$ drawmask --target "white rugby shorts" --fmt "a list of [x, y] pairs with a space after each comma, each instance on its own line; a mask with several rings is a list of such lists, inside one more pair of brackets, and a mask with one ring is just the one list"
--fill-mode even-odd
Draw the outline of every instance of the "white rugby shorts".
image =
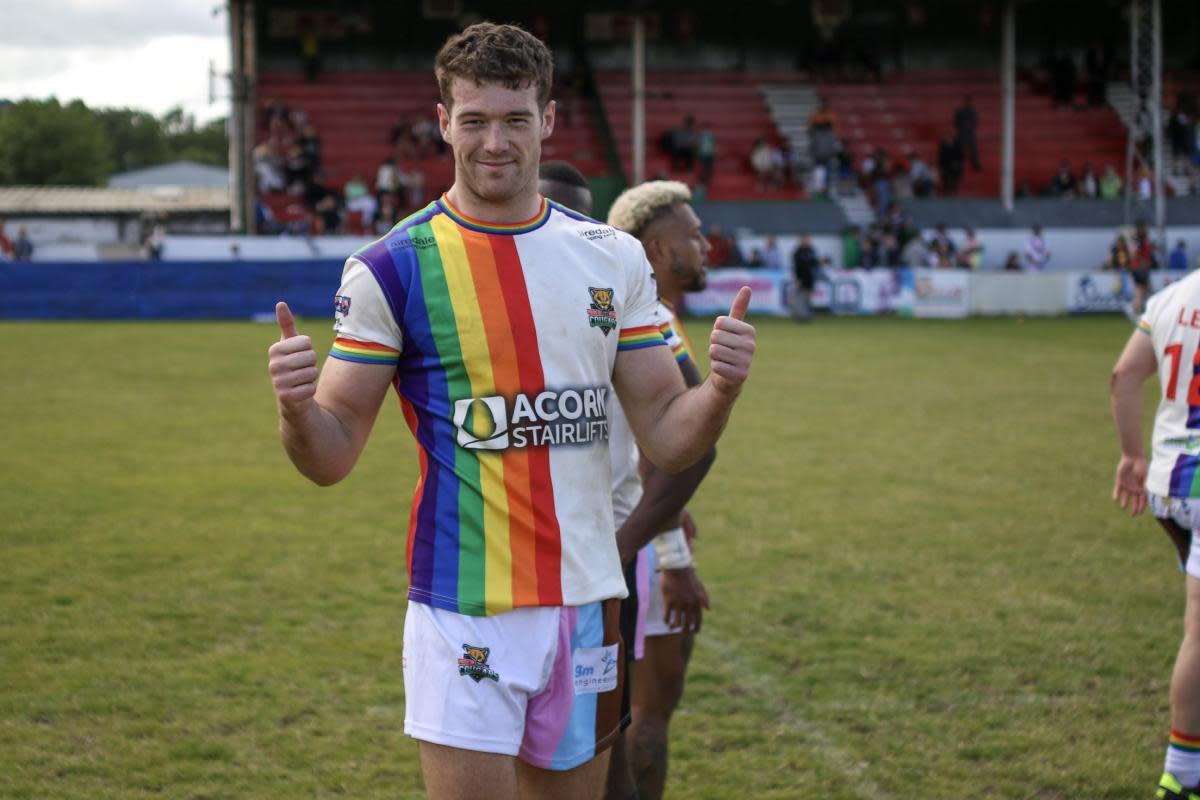
[[1148, 491], [1147, 497], [1150, 510], [1154, 517], [1174, 520], [1178, 525], [1192, 532], [1192, 539], [1186, 563], [1179, 566], [1188, 574], [1200, 579], [1200, 549], [1196, 545], [1196, 531], [1200, 526], [1200, 498], [1179, 498], [1162, 496]]

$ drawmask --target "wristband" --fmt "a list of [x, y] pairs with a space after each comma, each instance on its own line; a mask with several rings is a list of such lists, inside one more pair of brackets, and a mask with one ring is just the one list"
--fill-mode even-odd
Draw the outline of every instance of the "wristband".
[[682, 527], [677, 527], [656, 535], [653, 540], [657, 561], [657, 570], [671, 570], [682, 569], [692, 566], [693, 560], [691, 551], [687, 544], [686, 536]]

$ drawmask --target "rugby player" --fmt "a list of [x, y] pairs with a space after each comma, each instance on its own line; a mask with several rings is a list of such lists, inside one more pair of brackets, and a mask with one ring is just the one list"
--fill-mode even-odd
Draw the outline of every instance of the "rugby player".
[[409, 600], [404, 632], [405, 732], [417, 739], [427, 793], [430, 798], [589, 798], [603, 792], [610, 748], [618, 733], [624, 664], [616, 622], [625, 584], [613, 531], [610, 487], [594, 478], [610, 470], [607, 416], [613, 387], [642, 448], [660, 467], [678, 471], [698, 461], [713, 447], [748, 376], [755, 344], [753, 327], [743, 320], [751, 292], [743, 286], [728, 315], [716, 319], [709, 346], [712, 375], [688, 390], [662, 336], [650, 267], [637, 240], [546, 201], [536, 190], [541, 143], [554, 130], [550, 52], [537, 38], [514, 26], [478, 23], [449, 38], [436, 58], [439, 130], [453, 151], [456, 178], [447, 193], [347, 259], [335, 305], [335, 344], [320, 373], [310, 337], [299, 334], [286, 302], [275, 307], [281, 338], [268, 351], [283, 446], [299, 472], [321, 486], [336, 483], [349, 474], [362, 451], [389, 387], [394, 387], [418, 446], [421, 472], [407, 525]]
[[[1152, 296], [1113, 370], [1110, 387], [1111, 405], [1121, 451], [1112, 496], [1119, 506], [1136, 516], [1148, 508], [1175, 543], [1181, 569], [1185, 572], [1185, 597], [1184, 634], [1175, 662], [1170, 685], [1170, 728], [1163, 772], [1156, 795], [1161, 800], [1200, 800], [1200, 549], [1195, 546], [1200, 517], [1200, 369], [1196, 366], [1200, 337], [1200, 273], [1195, 273]], [[1160, 382], [1160, 398], [1152, 435], [1152, 456], [1148, 464], [1142, 436], [1142, 386], [1156, 372]]]

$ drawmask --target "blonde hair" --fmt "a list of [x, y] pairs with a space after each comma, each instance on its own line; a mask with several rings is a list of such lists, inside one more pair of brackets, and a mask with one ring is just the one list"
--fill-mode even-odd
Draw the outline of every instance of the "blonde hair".
[[615, 200], [609, 211], [608, 224], [640, 239], [652, 222], [664, 215], [678, 204], [690, 202], [693, 196], [687, 185], [678, 181], [659, 180], [646, 182], [626, 190]]

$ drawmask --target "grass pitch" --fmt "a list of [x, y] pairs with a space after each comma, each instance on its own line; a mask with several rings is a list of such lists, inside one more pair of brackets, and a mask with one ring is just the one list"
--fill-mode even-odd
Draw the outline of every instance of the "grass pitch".
[[[759, 319], [760, 354], [709, 478], [692, 506], [700, 527], [697, 560], [713, 600], [674, 727], [668, 797], [885, 799], [1148, 797], [1160, 770], [1167, 732], [1167, 685], [1181, 624], [1183, 588], [1168, 541], [1149, 520], [1122, 518], [1108, 499], [1116, 453], [1107, 404], [1107, 375], [1130, 329], [1112, 317], [1040, 320], [821, 319], [809, 326]], [[279, 447], [265, 355], [274, 327], [245, 324], [6, 324], [0, 326], [9, 344], [0, 364], [5, 429], [0, 468], [0, 798], [402, 798], [422, 796], [415, 744], [404, 736], [400, 645], [405, 593], [403, 536], [417, 465], [395, 400], [389, 400], [356, 473], [337, 487], [318, 490], [295, 473]], [[300, 322], [327, 349], [327, 322]], [[706, 322], [688, 325], [697, 343], [707, 341]]]

